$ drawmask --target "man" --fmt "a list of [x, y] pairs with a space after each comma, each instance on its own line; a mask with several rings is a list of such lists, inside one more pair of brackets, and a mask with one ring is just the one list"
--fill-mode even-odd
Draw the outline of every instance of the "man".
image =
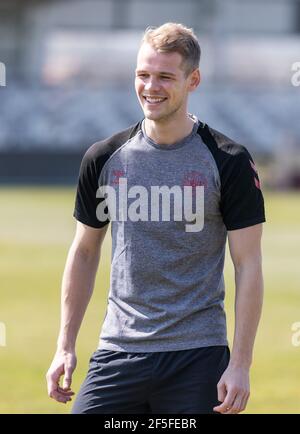
[[[245, 409], [249, 395], [249, 373], [255, 336], [261, 312], [263, 286], [260, 245], [264, 215], [264, 205], [258, 177], [252, 158], [245, 148], [201, 122], [187, 112], [188, 95], [199, 86], [200, 46], [192, 30], [176, 23], [168, 23], [156, 28], [147, 28], [138, 54], [135, 87], [145, 118], [142, 122], [92, 146], [84, 156], [81, 166], [74, 215], [77, 220], [76, 235], [68, 256], [62, 284], [62, 316], [57, 351], [47, 375], [49, 396], [60, 402], [68, 402], [73, 394], [70, 387], [76, 363], [75, 346], [76, 337], [92, 292], [102, 244], [109, 222], [111, 223], [113, 251], [111, 269], [111, 282], [106, 314], [100, 337], [99, 346], [91, 358], [88, 374], [80, 390], [73, 408], [73, 413], [238, 413]], [[223, 307], [224, 293], [223, 268], [227, 233], [235, 272], [236, 292], [234, 341], [230, 356], [226, 334], [226, 321]], [[58, 383], [64, 374], [63, 386]]]

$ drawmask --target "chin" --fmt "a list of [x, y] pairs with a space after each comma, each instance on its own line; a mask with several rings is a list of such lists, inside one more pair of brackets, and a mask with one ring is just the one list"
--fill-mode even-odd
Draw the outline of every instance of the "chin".
[[153, 112], [147, 110], [143, 110], [145, 118], [150, 119], [148, 120], [158, 121], [164, 119], [165, 116], [161, 114], [157, 113], [153, 113]]
[[143, 110], [144, 114], [144, 116], [146, 119], [155, 120], [157, 119], [157, 116], [156, 115], [152, 113], [147, 111], [148, 110]]
[[153, 120], [159, 120], [159, 117], [154, 115], [155, 114], [144, 112], [144, 115], [146, 119]]

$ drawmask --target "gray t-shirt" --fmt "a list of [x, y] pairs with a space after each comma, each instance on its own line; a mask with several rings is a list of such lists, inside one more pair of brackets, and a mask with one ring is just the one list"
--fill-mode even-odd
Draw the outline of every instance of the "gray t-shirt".
[[264, 203], [254, 162], [247, 149], [195, 119], [194, 128], [190, 135], [174, 145], [158, 145], [147, 136], [144, 127], [144, 121], [90, 147], [83, 158], [80, 171], [74, 215], [76, 219], [89, 226], [99, 228], [111, 222], [112, 246], [111, 280], [106, 313], [100, 336], [99, 348], [118, 351], [139, 352], [149, 352], [179, 350], [218, 345], [227, 345], [226, 320], [223, 303], [225, 294], [223, 272], [227, 230], [234, 230], [264, 222]]

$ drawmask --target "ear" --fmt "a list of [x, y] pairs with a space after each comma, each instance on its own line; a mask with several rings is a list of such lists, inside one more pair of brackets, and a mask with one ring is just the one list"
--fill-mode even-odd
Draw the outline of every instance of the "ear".
[[199, 68], [197, 68], [190, 74], [189, 81], [190, 81], [189, 86], [189, 90], [192, 91], [196, 89], [200, 83], [201, 79], [200, 71]]

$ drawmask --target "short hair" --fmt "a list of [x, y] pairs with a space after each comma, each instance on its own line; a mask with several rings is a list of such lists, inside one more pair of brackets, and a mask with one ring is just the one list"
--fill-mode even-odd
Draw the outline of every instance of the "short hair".
[[146, 29], [142, 39], [141, 44], [146, 43], [150, 44], [157, 52], [178, 52], [183, 58], [182, 66], [188, 76], [191, 72], [199, 67], [201, 53], [201, 49], [197, 38], [192, 28], [186, 28], [183, 24], [169, 22], [157, 27], [149, 27]]

